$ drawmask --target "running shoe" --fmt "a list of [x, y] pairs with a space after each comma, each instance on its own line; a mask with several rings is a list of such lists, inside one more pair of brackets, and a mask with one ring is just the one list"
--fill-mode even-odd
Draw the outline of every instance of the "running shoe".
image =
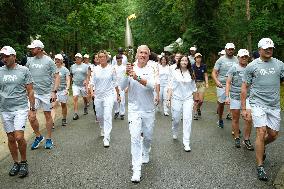
[[259, 180], [266, 181], [268, 180], [268, 178], [263, 166], [264, 165], [261, 165], [257, 167], [257, 175]]
[[10, 171], [9, 170], [9, 175], [12, 176], [14, 176], [18, 174], [20, 167], [19, 163], [15, 162], [12, 167]]
[[139, 183], [141, 178], [141, 171], [139, 170], [135, 171], [133, 171], [133, 176], [132, 174], [131, 182], [135, 183]]
[[190, 152], [191, 150], [191, 149], [189, 145], [184, 145], [184, 149], [186, 152]]
[[51, 139], [46, 139], [45, 148], [45, 149], [49, 149], [53, 148], [53, 143]]
[[248, 140], [244, 140], [243, 143], [243, 144], [246, 148], [248, 150], [253, 151], [254, 149], [254, 148], [249, 139]]
[[198, 114], [196, 112], [193, 117], [194, 120], [198, 120]]
[[240, 148], [241, 147], [240, 138], [235, 138], [235, 147]]
[[197, 113], [200, 118], [201, 116], [201, 110], [199, 109], [197, 109]]
[[88, 113], [88, 108], [86, 107], [84, 107], [84, 115], [87, 115]]
[[31, 150], [37, 149], [42, 141], [44, 140], [44, 137], [42, 136], [38, 136], [40, 137], [36, 137], [31, 147]]
[[78, 120], [79, 118], [78, 114], [76, 113], [74, 113], [73, 120]]
[[120, 119], [123, 120], [124, 120], [124, 115], [120, 115]]
[[119, 115], [119, 112], [118, 112], [114, 114], [114, 119], [117, 119]]
[[176, 134], [175, 134], [172, 136], [174, 140], [178, 140], [176, 139], [178, 138]]
[[67, 126], [67, 122], [66, 119], [62, 119], [62, 126]]
[[104, 139], [103, 143], [104, 141], [104, 147], [107, 148], [110, 146], [109, 141], [108, 139]]
[[164, 116], [169, 116], [169, 113], [168, 112], [164, 112]]
[[29, 172], [28, 169], [28, 165], [26, 161], [24, 162], [22, 162], [18, 165], [20, 166], [19, 173], [19, 177], [22, 178], [26, 177], [27, 176]]
[[219, 120], [217, 123], [218, 127], [220, 128], [224, 128], [224, 124], [223, 120]]
[[232, 120], [231, 114], [229, 112], [226, 117], [227, 120]]

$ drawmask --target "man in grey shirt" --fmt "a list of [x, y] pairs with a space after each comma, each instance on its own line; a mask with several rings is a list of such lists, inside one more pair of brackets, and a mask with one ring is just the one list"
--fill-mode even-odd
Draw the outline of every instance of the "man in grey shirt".
[[[260, 57], [252, 61], [246, 68], [244, 74], [241, 94], [242, 114], [246, 120], [252, 119], [253, 123], [256, 128], [256, 140], [255, 144], [256, 150], [257, 172], [258, 178], [260, 180], [268, 181], [267, 175], [264, 169], [263, 163], [266, 157], [265, 150], [266, 145], [277, 139], [280, 127], [280, 80], [284, 79], [284, 64], [279, 60], [272, 57], [274, 45], [273, 41], [269, 38], [264, 38], [259, 41], [258, 45]], [[247, 91], [250, 86], [249, 102], [251, 106], [251, 114], [247, 110], [246, 103]]]
[[[8, 146], [12, 157], [15, 163], [9, 173], [10, 176], [14, 176], [18, 174], [20, 178], [28, 175], [28, 166], [26, 156], [26, 151], [27, 145], [26, 141], [24, 137], [24, 133], [26, 122], [28, 115], [30, 119], [35, 119], [35, 112], [28, 109], [28, 101], [27, 96], [29, 99], [30, 107], [34, 107], [35, 101], [33, 87], [33, 82], [32, 77], [30, 72], [27, 68], [20, 65], [16, 64], [16, 52], [12, 47], [8, 46], [4, 46], [0, 52], [3, 57], [4, 66], [0, 68], [0, 101], [1, 117], [3, 124], [3, 126], [8, 138]], [[19, 161], [19, 152], [20, 154], [21, 161]]]
[[220, 57], [216, 62], [212, 72], [212, 77], [216, 84], [217, 93], [218, 101], [218, 114], [219, 118], [218, 125], [221, 128], [225, 127], [224, 126], [223, 119], [224, 106], [226, 98], [225, 90], [226, 84], [226, 75], [228, 71], [234, 64], [238, 64], [238, 60], [234, 55], [235, 45], [232, 43], [227, 43], [225, 47], [225, 49], [226, 55]]
[[[51, 135], [53, 124], [51, 113], [52, 105], [50, 103], [55, 101], [57, 97], [56, 96], [57, 91], [60, 83], [60, 78], [54, 62], [50, 57], [44, 55], [43, 51], [44, 45], [40, 40], [35, 40], [27, 47], [30, 49], [33, 56], [28, 60], [26, 65], [29, 69], [32, 75], [34, 82], [35, 98], [36, 100], [34, 109], [37, 110], [42, 107], [44, 112], [44, 114], [46, 121], [46, 125], [47, 133], [45, 147], [46, 149], [50, 149], [53, 147], [53, 143], [51, 139]], [[31, 148], [33, 150], [38, 148], [40, 143], [45, 139], [41, 134], [39, 130], [39, 123], [36, 117], [35, 119], [29, 119], [31, 125], [33, 129], [36, 136]]]

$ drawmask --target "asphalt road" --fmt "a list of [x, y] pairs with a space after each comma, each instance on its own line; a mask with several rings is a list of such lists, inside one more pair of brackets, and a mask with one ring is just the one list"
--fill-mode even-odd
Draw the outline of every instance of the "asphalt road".
[[[130, 136], [126, 120], [114, 120], [110, 148], [104, 148], [102, 139], [99, 135], [100, 130], [93, 113], [89, 107], [89, 114], [84, 116], [81, 110], [79, 120], [73, 122], [71, 113], [68, 119], [68, 127], [61, 127], [59, 120], [53, 134], [55, 148], [51, 150], [45, 150], [42, 144], [38, 150], [31, 151], [30, 146], [33, 139], [29, 139], [28, 160], [30, 172], [29, 176], [23, 179], [8, 176], [8, 172], [12, 164], [10, 155], [0, 161], [0, 188], [68, 188], [164, 188], [236, 188], [251, 189], [255, 188], [268, 189], [273, 188], [273, 182], [279, 169], [284, 163], [284, 152], [283, 147], [284, 137], [283, 128], [278, 139], [267, 148], [267, 159], [265, 163], [266, 170], [270, 178], [268, 182], [259, 181], [256, 176], [255, 153], [242, 148], [238, 149], [234, 147], [234, 143], [231, 134], [231, 122], [226, 120], [224, 129], [217, 128], [216, 108], [214, 103], [205, 103], [201, 121], [193, 121], [191, 144], [192, 151], [188, 153], [183, 150], [181, 127], [179, 137], [177, 141], [172, 140], [171, 129], [171, 118], [157, 113], [149, 165], [143, 165], [142, 172], [142, 181], [138, 184], [133, 184], [130, 180], [132, 174], [131, 167]], [[253, 129], [251, 140], [255, 140], [255, 129]]]

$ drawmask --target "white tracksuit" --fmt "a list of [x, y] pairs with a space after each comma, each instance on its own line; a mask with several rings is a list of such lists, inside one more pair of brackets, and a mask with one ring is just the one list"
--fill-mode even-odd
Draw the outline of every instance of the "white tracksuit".
[[163, 105], [163, 109], [164, 113], [168, 113], [168, 108], [166, 104], [167, 95], [168, 83], [170, 71], [170, 67], [167, 65], [165, 66], [159, 65], [159, 69], [160, 85], [160, 103], [162, 107]]
[[121, 102], [119, 103], [117, 102], [117, 98], [115, 98], [114, 105], [114, 111], [115, 113], [119, 113], [121, 115], [125, 115], [125, 91], [123, 90], [121, 90], [121, 83], [124, 77], [125, 77], [126, 67], [126, 66], [122, 64], [119, 66], [116, 64], [114, 67], [116, 71], [117, 77], [117, 81], [120, 92]]
[[101, 129], [103, 129], [104, 133], [104, 140], [110, 140], [110, 135], [112, 128], [112, 112], [114, 100], [113, 100], [115, 95], [114, 93], [114, 89], [117, 85], [117, 78], [115, 70], [112, 66], [108, 64], [105, 68], [102, 68], [100, 64], [94, 68], [93, 75], [92, 85], [94, 86], [94, 96], [95, 98], [94, 102], [96, 111], [96, 115]]
[[[122, 83], [122, 89], [128, 88], [128, 116], [129, 128], [131, 136], [131, 146], [132, 162], [133, 170], [141, 170], [142, 160], [142, 153], [145, 154], [149, 153], [151, 145], [153, 131], [155, 118], [155, 114], [154, 95], [153, 93], [155, 84], [154, 75], [154, 71], [152, 67], [148, 64], [142, 68], [140, 68], [135, 64], [133, 68], [137, 75], [146, 80], [148, 85], [144, 86], [137, 81], [130, 77], [125, 77]], [[141, 133], [143, 133], [143, 142], [141, 139]]]
[[181, 73], [180, 69], [175, 69], [171, 71], [171, 73], [169, 81], [169, 89], [172, 89], [172, 97], [171, 101], [172, 115], [172, 131], [174, 135], [178, 135], [178, 127], [180, 119], [180, 116], [182, 113], [183, 117], [183, 144], [186, 145], [190, 145], [191, 123], [192, 125], [192, 114], [194, 101], [193, 100], [193, 92], [197, 92], [195, 81], [191, 79], [190, 73], [188, 71], [182, 74]]

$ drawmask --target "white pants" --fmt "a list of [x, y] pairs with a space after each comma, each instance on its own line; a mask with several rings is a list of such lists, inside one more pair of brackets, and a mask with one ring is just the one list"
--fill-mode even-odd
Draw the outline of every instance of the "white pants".
[[[125, 115], [125, 92], [124, 90], [120, 90], [120, 92], [121, 102], [119, 103], [117, 102], [117, 98], [115, 99], [114, 104], [114, 112], [116, 113], [120, 113], [120, 115]], [[116, 94], [115, 96], [117, 96]]]
[[109, 95], [111, 96], [108, 96], [103, 99], [96, 99], [96, 97], [94, 101], [96, 113], [97, 119], [99, 123], [100, 128], [103, 129], [104, 133], [104, 140], [110, 140], [110, 135], [112, 128], [112, 116], [113, 102], [114, 104], [113, 97], [114, 99], [113, 95]]
[[164, 107], [163, 108], [164, 113], [168, 113], [169, 110], [166, 104], [167, 102], [167, 89], [169, 89], [165, 86], [160, 86], [160, 105]]
[[190, 139], [192, 120], [193, 103], [193, 99], [181, 100], [179, 100], [172, 98], [172, 131], [174, 135], [177, 135], [178, 133], [178, 127], [181, 113], [182, 113], [183, 119], [183, 144], [186, 145], [190, 145]]
[[[155, 112], [143, 112], [145, 113], [137, 112], [129, 112], [128, 115], [129, 128], [131, 137], [131, 147], [132, 161], [133, 171], [137, 170], [141, 170], [142, 162], [142, 153], [149, 153], [150, 151], [151, 144], [154, 125], [155, 119]], [[141, 137], [141, 133], [143, 133], [143, 142], [141, 138]]]

